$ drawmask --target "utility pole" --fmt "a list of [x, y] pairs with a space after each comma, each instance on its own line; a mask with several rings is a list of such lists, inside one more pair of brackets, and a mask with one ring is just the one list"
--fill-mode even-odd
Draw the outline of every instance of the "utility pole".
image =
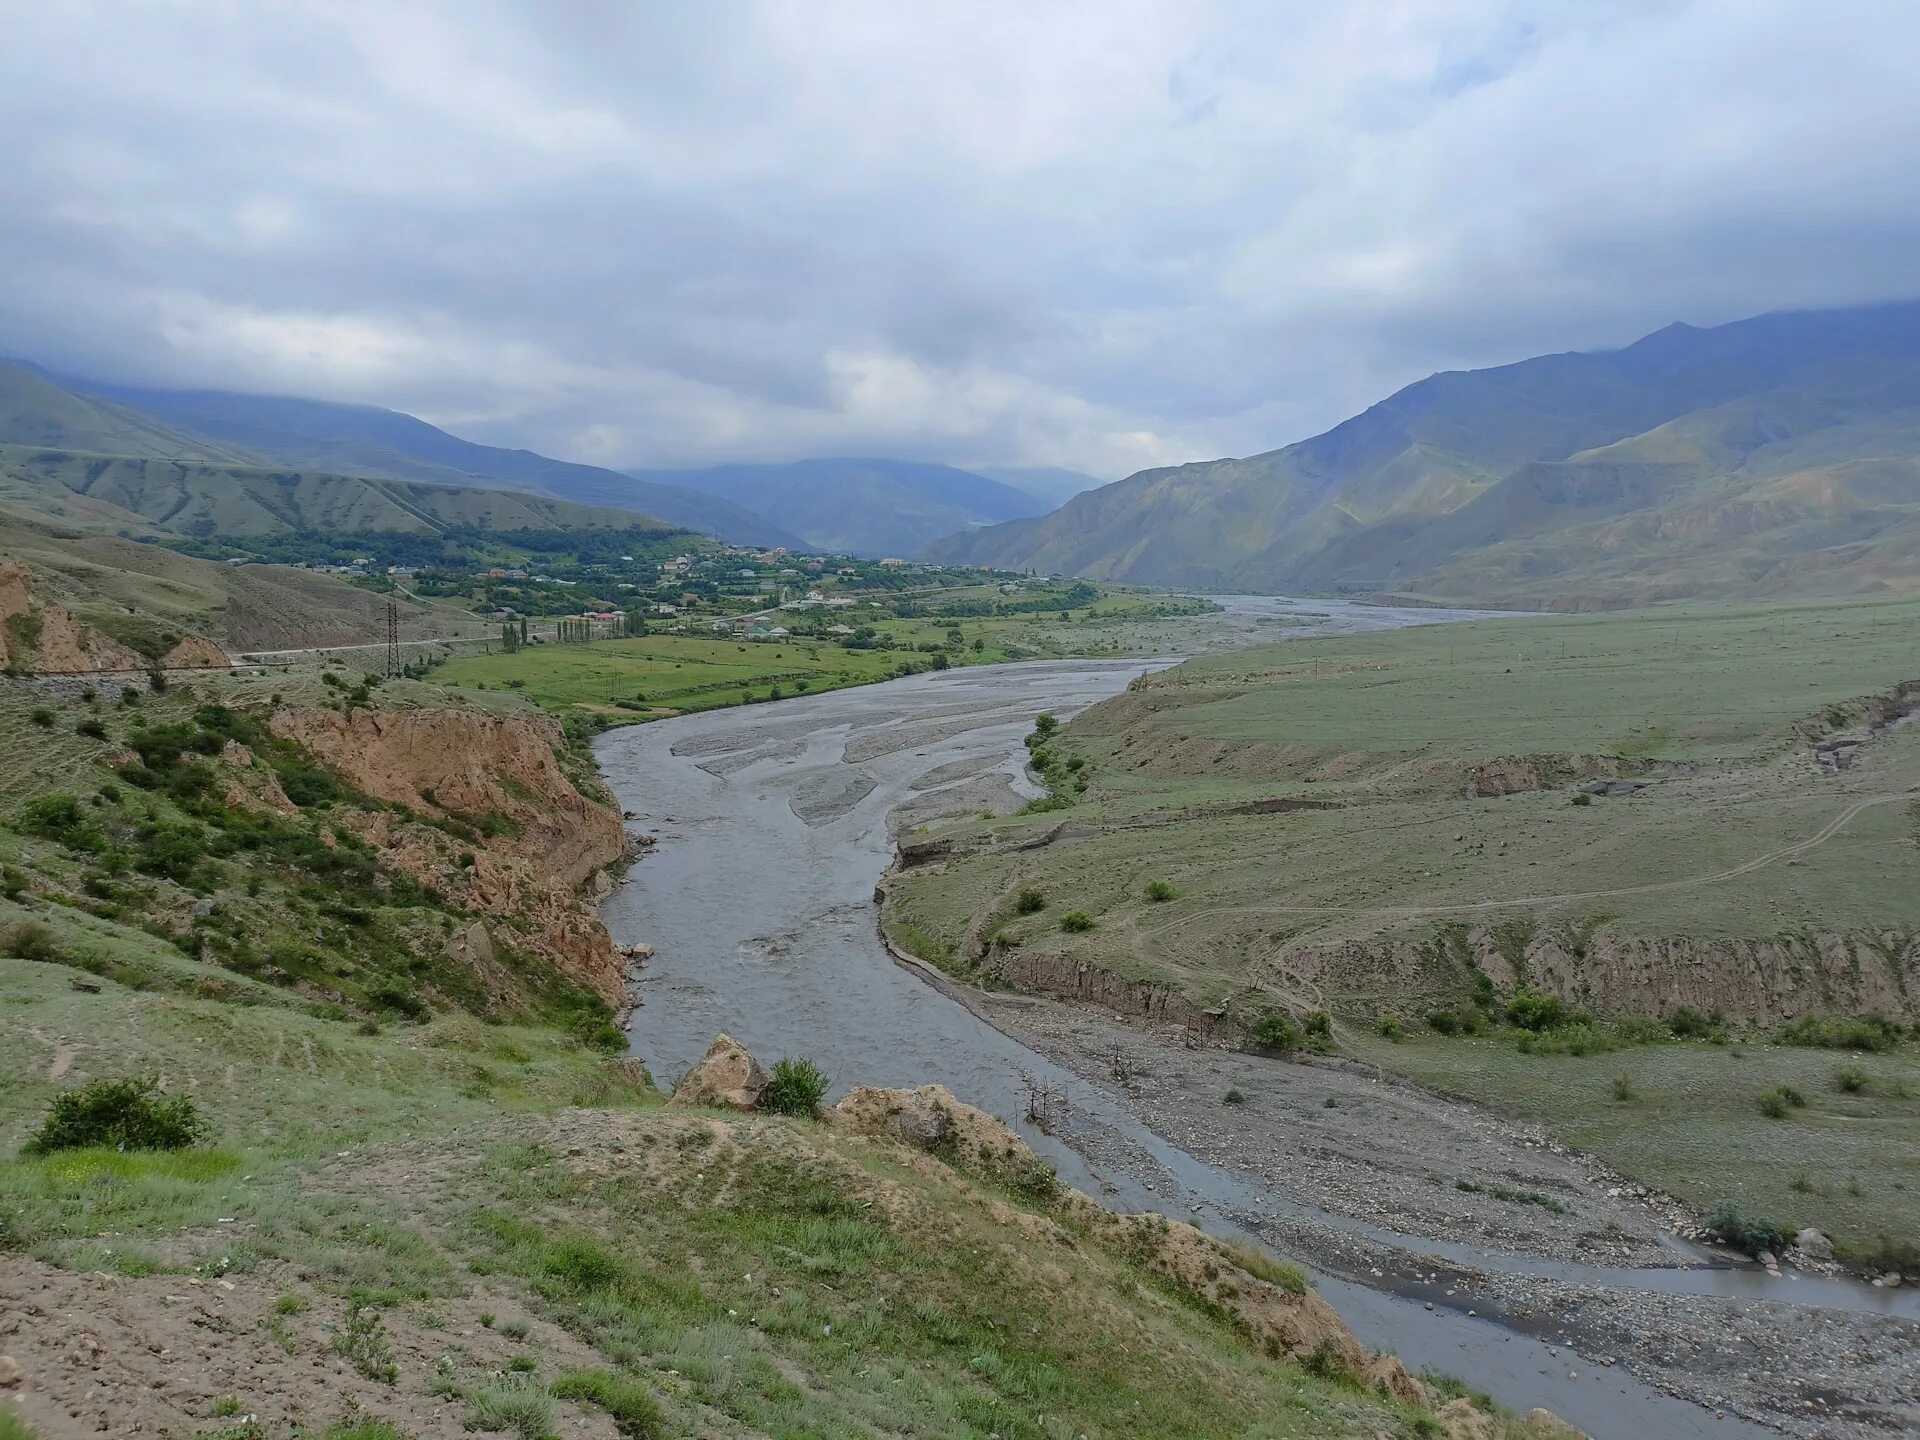
[[386, 629], [386, 675], [389, 679], [397, 677], [401, 672], [400, 655], [398, 637], [398, 616], [397, 603], [390, 598], [386, 605], [385, 625]]

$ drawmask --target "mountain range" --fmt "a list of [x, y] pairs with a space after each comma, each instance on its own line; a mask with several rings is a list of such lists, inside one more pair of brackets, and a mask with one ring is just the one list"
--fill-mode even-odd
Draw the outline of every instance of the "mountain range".
[[1554, 354], [1492, 369], [1439, 374], [1413, 384], [1322, 435], [1264, 454], [1150, 470], [1075, 497], [1053, 513], [955, 535], [926, 548], [926, 558], [1166, 585], [1259, 590], [1375, 591], [1504, 605], [1583, 609], [1697, 596], [1871, 592], [1920, 582], [1920, 301], [1843, 310], [1778, 313], [1708, 329], [1675, 324], [1615, 352]]
[[972, 472], [941, 465], [880, 458], [808, 459], [786, 464], [735, 464], [695, 470], [631, 472], [644, 481], [681, 486], [733, 502], [800, 536], [808, 549], [876, 556], [909, 554], [956, 531], [1044, 513], [1050, 505], [1025, 491]]

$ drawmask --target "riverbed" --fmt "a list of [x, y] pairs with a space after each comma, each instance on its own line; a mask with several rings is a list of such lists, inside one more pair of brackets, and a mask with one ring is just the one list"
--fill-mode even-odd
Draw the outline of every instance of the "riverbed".
[[[1317, 1283], [1367, 1345], [1395, 1350], [1407, 1364], [1459, 1374], [1519, 1411], [1544, 1405], [1599, 1438], [1762, 1435], [1719, 1400], [1810, 1435], [1835, 1433], [1824, 1411], [1789, 1416], [1720, 1363], [1643, 1364], [1653, 1384], [1613, 1360], [1630, 1352], [1608, 1326], [1650, 1333], [1676, 1355], [1700, 1326], [1793, 1337], [1830, 1331], [1843, 1349], [1885, 1318], [1850, 1314], [1844, 1287], [1804, 1325], [1806, 1302], [1745, 1272], [1665, 1269], [1637, 1272], [1444, 1244], [1349, 1214], [1323, 1195], [1298, 1193], [1277, 1170], [1225, 1149], [1202, 1159], [1167, 1136], [1201, 1149], [1193, 1116], [1101, 1074], [1095, 1045], [1066, 1037], [1077, 1016], [1053, 1024], [947, 992], [891, 958], [877, 935], [873, 890], [891, 862], [898, 815], [935, 813], [945, 796], [968, 808], [1008, 808], [1029, 792], [1021, 741], [1041, 711], [1065, 717], [1173, 659], [1044, 662], [932, 672], [876, 686], [667, 720], [603, 735], [595, 751], [610, 786], [655, 845], [602, 910], [615, 939], [653, 945], [631, 1028], [633, 1048], [663, 1083], [676, 1079], [724, 1029], [763, 1059], [808, 1054], [834, 1077], [836, 1093], [856, 1084], [907, 1086], [936, 1082], [1012, 1123], [1076, 1185], [1119, 1209], [1154, 1209], [1270, 1243], [1315, 1265]], [[1468, 618], [1446, 612], [1259, 597], [1217, 597], [1224, 607], [1205, 637], [1210, 646]], [[1024, 1119], [1033, 1094], [1047, 1094], [1055, 1118], [1044, 1134]], [[1611, 1206], [1645, 1240], [1658, 1228], [1628, 1202]], [[1166, 1041], [1132, 1031], [1148, 1069]]]

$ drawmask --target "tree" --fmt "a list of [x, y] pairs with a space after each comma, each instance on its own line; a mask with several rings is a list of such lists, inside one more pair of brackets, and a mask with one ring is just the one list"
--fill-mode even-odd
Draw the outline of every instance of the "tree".
[[501, 640], [503, 652], [508, 654], [515, 653], [520, 647], [521, 639], [519, 629], [510, 622], [501, 624]]

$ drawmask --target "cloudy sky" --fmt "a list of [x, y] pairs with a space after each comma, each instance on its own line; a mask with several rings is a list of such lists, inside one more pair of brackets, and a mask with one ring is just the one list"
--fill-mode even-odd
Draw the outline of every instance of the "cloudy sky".
[[452, 0], [0, 1], [0, 350], [100, 378], [313, 395], [404, 408], [471, 437], [619, 466], [856, 453], [1077, 467], [1109, 479], [1148, 465], [1268, 449], [1317, 431], [1428, 372], [1619, 343], [1678, 318], [1705, 325], [1769, 309], [1920, 295], [1920, 4], [1912, 0], [1164, 0], [926, 0]]

